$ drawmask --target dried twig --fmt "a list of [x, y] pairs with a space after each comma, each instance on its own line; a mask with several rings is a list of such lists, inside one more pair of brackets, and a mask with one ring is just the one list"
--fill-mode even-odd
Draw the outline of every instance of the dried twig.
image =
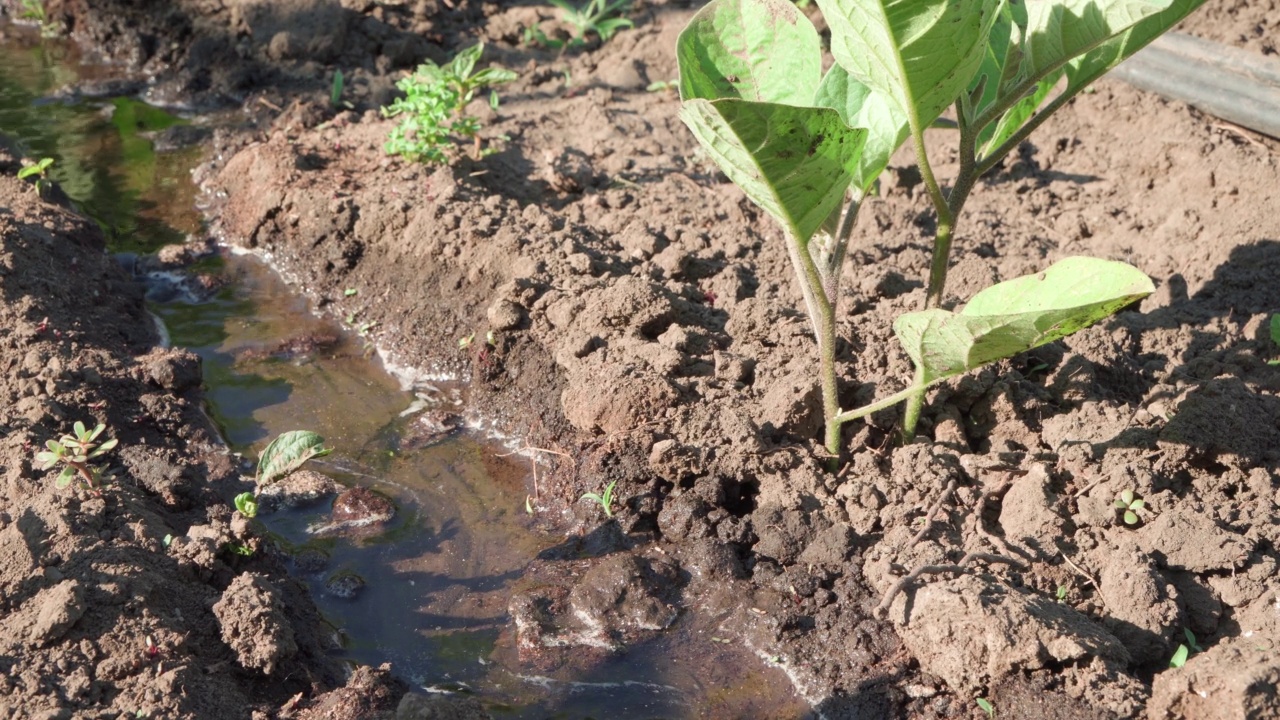
[[873, 612], [876, 617], [884, 618], [888, 611], [889, 607], [898, 594], [904, 591], [908, 585], [926, 574], [959, 573], [967, 572], [969, 563], [973, 561], [980, 560], [990, 563], [1001, 563], [1010, 565], [1019, 569], [1027, 568], [1021, 561], [995, 554], [969, 552], [959, 562], [953, 565], [926, 565], [918, 567], [910, 573], [902, 578], [889, 590]]
[[1070, 565], [1074, 570], [1088, 581], [1095, 589], [1105, 608], [1109, 611], [1111, 611], [1098, 582], [1088, 573], [1079, 566], [1074, 563], [1065, 553], [1060, 551], [1060, 554], [1068, 565]]

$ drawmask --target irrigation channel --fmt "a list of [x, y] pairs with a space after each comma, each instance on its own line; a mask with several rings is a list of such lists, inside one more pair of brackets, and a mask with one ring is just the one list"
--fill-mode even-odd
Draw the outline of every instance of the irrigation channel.
[[[745, 648], [716, 637], [714, 622], [685, 615], [657, 640], [628, 648], [585, 670], [544, 674], [521, 666], [507, 606], [529, 563], [539, 552], [564, 540], [535, 531], [525, 508], [529, 466], [506, 446], [473, 427], [415, 449], [407, 439], [420, 412], [443, 409], [465, 416], [465, 386], [449, 382], [409, 391], [383, 368], [358, 333], [321, 318], [259, 258], [221, 248], [194, 266], [218, 287], [197, 300], [161, 276], [150, 292], [152, 310], [161, 320], [172, 343], [202, 356], [207, 408], [230, 448], [252, 459], [277, 433], [294, 429], [314, 429], [337, 451], [313, 466], [345, 485], [365, 487], [393, 501], [399, 512], [383, 527], [358, 537], [313, 532], [329, 513], [328, 505], [264, 516], [274, 542], [294, 557], [293, 570], [310, 584], [316, 602], [340, 639], [341, 656], [353, 664], [391, 663], [395, 672], [422, 690], [474, 692], [497, 718], [569, 718], [798, 717], [808, 713], [780, 672], [766, 667]], [[106, 232], [113, 252], [130, 267], [143, 268], [143, 257], [204, 230], [190, 171], [202, 158], [199, 144], [158, 152], [157, 135], [179, 126], [195, 137], [215, 119], [183, 117], [112, 92], [111, 69], [82, 63], [74, 46], [6, 27], [0, 47], [0, 127], [30, 158], [54, 157], [51, 176]]]

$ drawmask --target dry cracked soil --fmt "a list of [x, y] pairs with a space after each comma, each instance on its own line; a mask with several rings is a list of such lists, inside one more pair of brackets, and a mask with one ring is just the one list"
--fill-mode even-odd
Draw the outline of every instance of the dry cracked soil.
[[[975, 718], [981, 696], [1004, 718], [1279, 718], [1280, 376], [1267, 323], [1280, 306], [1280, 143], [1108, 79], [1073, 101], [974, 189], [955, 250], [946, 304], [959, 305], [981, 288], [1075, 254], [1126, 260], [1153, 276], [1157, 293], [1105, 323], [932, 390], [917, 443], [896, 444], [896, 410], [848, 426], [842, 471], [828, 474], [820, 452], [816, 354], [778, 228], [710, 165], [677, 117], [678, 98], [650, 84], [675, 78], [674, 40], [695, 8], [684, 2], [636, 2], [633, 27], [578, 51], [557, 53], [522, 44], [522, 27], [554, 16], [546, 6], [459, 1], [260, 0], [49, 2], [50, 21], [142, 82], [152, 102], [246, 107], [242, 126], [217, 132], [200, 171], [213, 233], [223, 242], [263, 252], [323, 312], [376, 324], [371, 336], [394, 365], [469, 379], [472, 406], [533, 446], [567, 450], [544, 464], [538, 511], [566, 544], [530, 562], [542, 589], [512, 598], [511, 615], [533, 664], [581, 663], [578, 646], [618, 646], [660, 633], [678, 612], [723, 614], [725, 633], [785, 670], [816, 714], [833, 718]], [[269, 553], [231, 558], [230, 498], [246, 485], [200, 410], [199, 366], [189, 352], [157, 349], [139, 286], [109, 259], [94, 224], [35, 195], [8, 152], [0, 166], [0, 707], [15, 717], [392, 717], [436, 717], [385, 668], [347, 676], [327, 658], [314, 607]], [[845, 273], [838, 328], [842, 407], [859, 405], [906, 386], [912, 367], [891, 336], [892, 318], [922, 306], [934, 218], [907, 154], [897, 156], [859, 221]], [[481, 39], [486, 61], [518, 71], [496, 111], [477, 101], [494, 154], [432, 168], [387, 157], [381, 148], [392, 122], [377, 114], [403, 72], [425, 56], [439, 61]], [[121, 443], [108, 488], [59, 490], [31, 465], [32, 448], [89, 416], [108, 423]], [[1211, 0], [1180, 30], [1275, 58], [1280, 9], [1274, 1]], [[330, 109], [327, 78], [333, 68], [347, 68], [352, 110]], [[1112, 503], [1126, 489], [1147, 503], [1140, 524], [1124, 524]], [[616, 482], [616, 519], [577, 498]], [[591, 634], [566, 629], [583, 608], [614, 620]], [[957, 170], [943, 133], [932, 148], [943, 181]], [[1190, 632], [1199, 648], [1180, 669], [1168, 661]], [[493, 331], [494, 343], [459, 349], [459, 338]], [[952, 568], [906, 582], [913, 568]], [[446, 709], [460, 718], [479, 712], [472, 703]], [[602, 592], [626, 584], [630, 597]]]

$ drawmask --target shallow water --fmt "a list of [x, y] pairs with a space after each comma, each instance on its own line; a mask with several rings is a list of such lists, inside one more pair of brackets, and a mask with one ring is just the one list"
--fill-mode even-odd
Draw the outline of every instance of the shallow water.
[[[506, 605], [536, 553], [563, 540], [536, 532], [524, 504], [530, 488], [528, 464], [474, 429], [418, 450], [400, 451], [399, 442], [414, 411], [424, 404], [463, 411], [465, 388], [447, 384], [408, 391], [382, 367], [356, 332], [319, 317], [258, 258], [227, 253], [201, 261], [199, 269], [231, 280], [209, 301], [156, 303], [151, 309], [164, 321], [174, 345], [189, 348], [203, 357], [208, 409], [231, 448], [253, 458], [276, 433], [306, 428], [322, 434], [336, 453], [314, 464], [344, 484], [366, 486], [393, 499], [400, 512], [380, 533], [358, 539], [313, 536], [307, 528], [322, 521], [327, 509], [283, 512], [263, 518], [280, 547], [327, 557], [324, 570], [297, 573], [309, 582], [318, 605], [340, 637], [342, 657], [356, 664], [391, 663], [396, 672], [423, 688], [475, 693], [498, 718], [791, 718], [807, 714], [779, 670], [767, 668], [746, 649], [716, 636], [716, 619], [685, 615], [657, 640], [632, 646], [581, 670], [547, 676], [521, 665]], [[203, 230], [189, 171], [199, 160], [200, 148], [158, 154], [149, 135], [175, 123], [204, 122], [175, 116], [128, 98], [55, 100], [58, 88], [107, 76], [110, 70], [81, 65], [74, 49], [60, 42], [37, 42], [33, 31], [0, 27], [0, 128], [31, 156], [56, 158], [51, 175], [81, 207], [104, 227], [115, 252], [147, 253]], [[325, 592], [325, 579], [339, 573], [357, 573], [367, 584], [352, 600]], [[335, 336], [336, 343], [305, 352], [272, 352], [283, 340]]]

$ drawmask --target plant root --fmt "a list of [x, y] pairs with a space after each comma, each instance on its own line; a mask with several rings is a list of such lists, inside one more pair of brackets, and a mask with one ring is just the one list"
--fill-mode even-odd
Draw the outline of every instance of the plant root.
[[886, 594], [873, 611], [874, 616], [880, 619], [885, 619], [890, 606], [898, 594], [902, 592], [912, 583], [924, 575], [930, 575], [948, 573], [964, 573], [970, 570], [969, 566], [971, 562], [980, 560], [990, 564], [998, 563], [1007, 564], [1019, 569], [1026, 569], [1026, 565], [1019, 560], [996, 554], [969, 552], [958, 563], [950, 565], [926, 565], [918, 567], [907, 575], [900, 579]]
[[929, 509], [925, 516], [926, 523], [917, 534], [910, 540], [909, 547], [916, 545], [931, 531], [935, 523], [934, 518], [941, 508], [954, 493], [958, 486], [958, 478], [953, 477], [941, 495]]

